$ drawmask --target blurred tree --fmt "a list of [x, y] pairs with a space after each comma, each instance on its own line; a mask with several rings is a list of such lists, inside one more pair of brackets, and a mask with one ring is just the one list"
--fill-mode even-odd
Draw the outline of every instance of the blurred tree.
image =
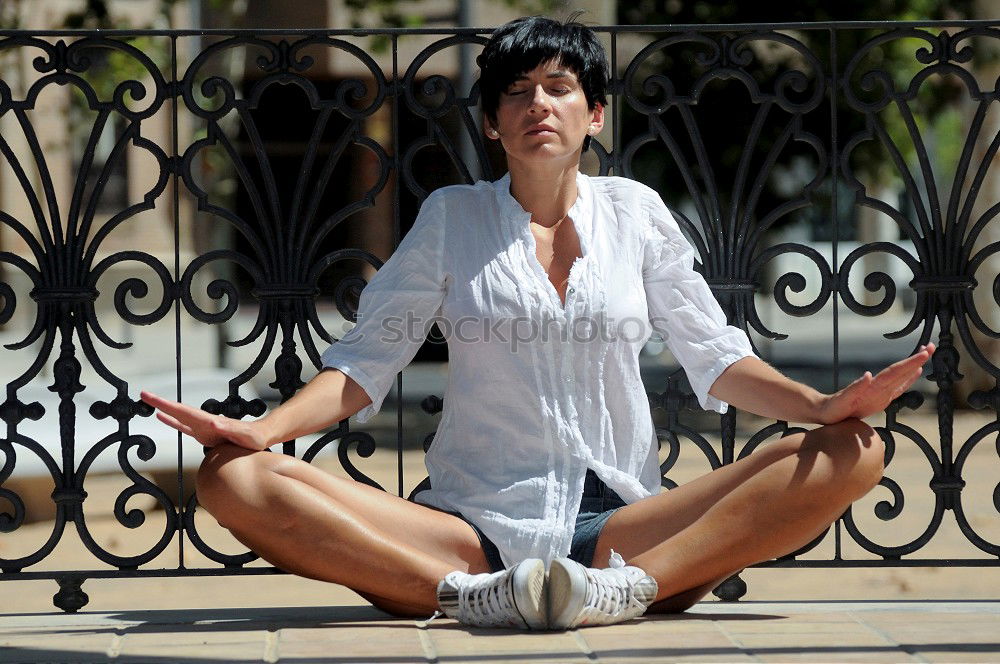
[[684, 24], [757, 22], [762, 23], [845, 21], [886, 21], [960, 19], [969, 16], [973, 2], [968, 0], [774, 0], [764, 3], [713, 2], [706, 0], [637, 0], [633, 2], [620, 2], [618, 6], [619, 22], [627, 24]]
[[[398, 0], [342, 0], [351, 17], [351, 28], [387, 28], [418, 27], [428, 22], [445, 21], [454, 23], [459, 13], [457, 7], [463, 0], [456, 0], [454, 11], [437, 16], [418, 11], [420, 3]], [[124, 26], [112, 13], [109, 0], [84, 0], [84, 7], [67, 14], [64, 20], [64, 27], [71, 29], [105, 29], [117, 27], [141, 28], [153, 26]], [[545, 13], [568, 4], [566, 0], [503, 0], [504, 4], [527, 14]], [[192, 0], [202, 3], [209, 12], [222, 15], [229, 19], [238, 20], [246, 9], [247, 2], [233, 2], [226, 0]], [[169, 26], [171, 11], [180, 0], [159, 0], [158, 16]], [[0, 5], [0, 21], [4, 20], [6, 13], [2, 7], [19, 4], [20, 0], [5, 0]], [[17, 15], [16, 9], [11, 14]]]
[[0, 3], [0, 29], [18, 29], [20, 25], [21, 0], [6, 0]]
[[[841, 21], [957, 20], [971, 16], [973, 0], [775, 0], [765, 3], [721, 3], [704, 0], [642, 0], [618, 4], [618, 23], [634, 25], [683, 25]], [[744, 155], [746, 135], [755, 110], [746, 98], [746, 87], [736, 80], [717, 81], [701, 90], [696, 121], [703, 129], [704, 148], [720, 182], [731, 182]], [[953, 77], [930, 77], [921, 87], [913, 111], [919, 130], [944, 138], [932, 144], [939, 170], [944, 176], [956, 162], [962, 146], [961, 115], [957, 102], [965, 90]], [[914, 58], [916, 49], [929, 44], [913, 39], [899, 39], [871, 51], [872, 66], [889, 74], [900, 85], [905, 86], [924, 65]], [[876, 188], [889, 187], [898, 179], [896, 168], [884, 150], [873, 140], [860, 146], [852, 153], [852, 167], [862, 180]], [[785, 71], [798, 70], [811, 79], [830, 74], [807, 67], [794, 48], [772, 50], [743, 67], [758, 81], [773, 81]], [[681, 179], [650, 155], [638, 155], [633, 165], [638, 174], [649, 174], [650, 184], [671, 196], [683, 198], [688, 194]], [[702, 73], [691, 53], [664, 52], [637, 80], [657, 70], [691, 81]], [[888, 106], [879, 116], [894, 142], [901, 147], [908, 162], [917, 157], [898, 107]], [[826, 68], [830, 60], [830, 32], [789, 28], [781, 31], [804, 44]], [[865, 41], [886, 29], [838, 31], [836, 41], [840, 72]], [[773, 178], [760, 201], [759, 209], [771, 210], [787, 198], [788, 168], [778, 178]], [[862, 115], [843, 109], [843, 100], [838, 94], [838, 133], [845, 138], [865, 129]], [[821, 110], [802, 118], [805, 127], [819, 138], [831, 136], [830, 113]], [[645, 118], [626, 108], [622, 120], [624, 144], [648, 129]], [[815, 153], [804, 147], [797, 160], [800, 183], [807, 181], [816, 170]], [[777, 140], [782, 127], [774, 121], [763, 129], [755, 147], [763, 153]], [[813, 226], [817, 239], [828, 239], [829, 225], [817, 218]], [[839, 213], [850, 218], [852, 212], [849, 197], [842, 195]], [[802, 213], [808, 215], [827, 208], [828, 199]], [[850, 223], [843, 223], [841, 233], [849, 238], [854, 232]], [[829, 187], [817, 193], [820, 198], [830, 195]], [[732, 122], [733, 118], [743, 116], [747, 122]], [[791, 215], [785, 223], [802, 216]]]

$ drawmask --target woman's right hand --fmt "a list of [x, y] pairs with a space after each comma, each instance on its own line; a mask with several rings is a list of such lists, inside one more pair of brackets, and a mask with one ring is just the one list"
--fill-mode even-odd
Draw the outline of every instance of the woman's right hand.
[[156, 409], [156, 417], [162, 422], [186, 435], [190, 436], [206, 447], [211, 447], [227, 442], [252, 450], [263, 450], [270, 446], [266, 429], [262, 420], [248, 422], [206, 412], [202, 410], [143, 391], [139, 394], [142, 401]]

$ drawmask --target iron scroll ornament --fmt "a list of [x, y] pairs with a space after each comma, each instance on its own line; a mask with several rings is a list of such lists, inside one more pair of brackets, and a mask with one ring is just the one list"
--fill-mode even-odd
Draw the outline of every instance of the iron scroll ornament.
[[[847, 274], [865, 257], [879, 252], [897, 258], [913, 275], [910, 285], [917, 297], [913, 313], [907, 325], [884, 335], [891, 339], [917, 333], [917, 345], [929, 342], [935, 325], [938, 329], [938, 345], [929, 379], [937, 385], [936, 403], [941, 450], [936, 453], [925, 439], [895, 421], [898, 405], [888, 410], [886, 431], [903, 431], [924, 453], [933, 470], [934, 512], [925, 532], [907, 545], [881, 548], [855, 531], [851, 533], [865, 549], [893, 558], [916, 551], [932, 538], [947, 510], [954, 510], [962, 533], [977, 547], [994, 555], [1000, 547], [979, 534], [962, 512], [962, 466], [971, 452], [995, 426], [987, 424], [961, 445], [957, 458], [954, 454], [953, 427], [956, 382], [962, 379], [954, 336], [956, 330], [963, 348], [978, 367], [1000, 379], [1000, 365], [981, 348], [981, 339], [1000, 339], [1000, 331], [991, 328], [978, 309], [973, 292], [992, 281], [992, 300], [1000, 307], [1000, 275], [981, 274], [1000, 249], [998, 241], [981, 245], [981, 237], [1000, 211], [1000, 203], [993, 203], [980, 212], [984, 185], [1000, 145], [1000, 135], [986, 136], [988, 111], [998, 98], [998, 88], [984, 89], [966, 67], [975, 59], [974, 40], [997, 42], [1000, 30], [978, 27], [952, 32], [944, 29], [936, 34], [922, 29], [895, 29], [874, 37], [854, 54], [847, 66], [841, 85], [847, 104], [865, 117], [866, 127], [847, 142], [839, 165], [845, 182], [853, 188], [857, 205], [873, 209], [891, 219], [913, 247], [912, 254], [897, 244], [880, 242], [863, 245], [847, 256], [840, 270]], [[937, 176], [927, 138], [918, 126], [919, 93], [933, 77], [947, 79], [963, 88], [974, 107], [951, 182]], [[904, 188], [902, 197], [908, 209], [870, 194], [853, 167], [852, 155], [868, 143], [886, 154]], [[919, 68], [906, 84], [894, 80], [883, 71], [866, 67], [873, 53], [900, 40], [911, 40], [924, 44], [911, 51]], [[875, 271], [864, 277], [866, 290], [883, 295], [880, 302], [861, 305], [842, 279], [839, 292], [848, 308], [862, 315], [879, 315], [891, 307], [896, 298], [896, 285], [886, 273]], [[891, 508], [884, 505], [879, 518], [895, 518], [902, 510], [902, 491], [897, 485], [884, 483], [894, 495]], [[901, 119], [907, 147], [885, 125], [890, 111]], [[986, 392], [978, 391], [969, 395], [969, 406], [986, 407], [993, 403]], [[902, 402], [910, 408], [920, 404], [918, 396], [910, 395]], [[977, 145], [987, 146], [977, 160]], [[993, 500], [1000, 513], [1000, 502]]]
[[[134, 556], [118, 556], [94, 541], [86, 525], [85, 482], [91, 464], [101, 452], [117, 446], [119, 467], [133, 483], [116, 498], [114, 515], [127, 528], [138, 528], [146, 518], [141, 510], [125, 510], [130, 497], [146, 493], [171, 514], [175, 509], [168, 495], [140, 476], [127, 452], [136, 448], [140, 460], [148, 460], [154, 451], [148, 437], [129, 435], [130, 419], [151, 414], [149, 407], [129, 397], [127, 383], [108, 368], [98, 351], [99, 344], [116, 351], [132, 345], [111, 339], [95, 316], [98, 281], [113, 267], [127, 261], [143, 265], [155, 276], [162, 294], [152, 311], [141, 314], [130, 309], [129, 298], [140, 301], [149, 295], [149, 283], [138, 277], [127, 278], [114, 289], [114, 311], [129, 324], [148, 324], [162, 319], [171, 309], [171, 273], [156, 257], [143, 252], [121, 251], [100, 257], [106, 237], [123, 224], [152, 209], [166, 189], [170, 171], [167, 153], [142, 134], [144, 123], [160, 110], [169, 96], [165, 77], [147, 54], [123, 41], [97, 36], [51, 42], [27, 36], [0, 38], [0, 52], [25, 49], [42, 51], [31, 63], [37, 75], [20, 100], [5, 81], [0, 81], [0, 114], [13, 120], [0, 139], [0, 154], [29, 206], [30, 221], [0, 210], [0, 221], [24, 244], [25, 255], [0, 251], [0, 263], [18, 271], [32, 283], [29, 297], [35, 304], [34, 318], [23, 338], [4, 347], [13, 352], [36, 346], [37, 354], [32, 364], [10, 383], [0, 411], [9, 431], [0, 448], [5, 458], [0, 480], [11, 477], [20, 448], [39, 457], [53, 480], [56, 514], [50, 537], [34, 552], [12, 559], [0, 559], [3, 572], [17, 571], [43, 560], [61, 539], [66, 524], [72, 522], [90, 551], [102, 561], [121, 569], [132, 569], [158, 555], [168, 545], [176, 526], [169, 518], [158, 541], [146, 551]], [[61, 206], [42, 140], [31, 120], [43, 94], [64, 85], [76, 93], [82, 108], [93, 116], [92, 126], [82, 128], [85, 143], [66, 206]], [[112, 170], [124, 160], [127, 147], [142, 152], [157, 165], [157, 175], [141, 198], [103, 220], [98, 212]], [[89, 412], [94, 419], [114, 419], [118, 428], [89, 449], [77, 465], [76, 396], [83, 391], [81, 356], [116, 393], [112, 400], [94, 402]], [[61, 458], [57, 460], [42, 445], [17, 430], [24, 420], [41, 420], [47, 411], [39, 402], [24, 404], [17, 393], [37, 377], [51, 359], [53, 383], [48, 389], [59, 397], [57, 412]], [[107, 52], [120, 54], [138, 65], [145, 79], [118, 80], [104, 99], [86, 77]], [[0, 532], [14, 532], [26, 518], [23, 500], [12, 491], [2, 488], [0, 494], [14, 505], [14, 514], [0, 513]], [[10, 321], [19, 303], [12, 287], [6, 282], [0, 285], [4, 302], [0, 322]], [[11, 142], [15, 125], [38, 174], [36, 185]], [[97, 142], [110, 133], [114, 143], [103, 165], [94, 161]], [[120, 130], [112, 126], [113, 117], [122, 123]]]
[[[336, 341], [320, 320], [316, 305], [321, 292], [318, 280], [329, 269], [349, 261], [361, 261], [378, 269], [382, 261], [362, 249], [342, 248], [320, 254], [325, 239], [353, 214], [371, 207], [390, 176], [392, 160], [381, 145], [363, 132], [363, 121], [378, 111], [391, 91], [387, 79], [370, 55], [356, 45], [341, 39], [311, 36], [290, 43], [250, 37], [229, 38], [206, 48], [184, 73], [181, 92], [187, 108], [206, 122], [205, 136], [185, 148], [179, 175], [197, 201], [198, 209], [229, 225], [244, 241], [248, 253], [223, 248], [200, 255], [186, 267], [180, 281], [180, 298], [189, 314], [201, 322], [218, 325], [233, 318], [242, 295], [234, 282], [219, 277], [209, 282], [207, 295], [226, 304], [214, 314], [198, 307], [193, 289], [198, 273], [219, 260], [241, 266], [253, 283], [250, 294], [258, 303], [256, 318], [247, 335], [227, 343], [234, 348], [260, 342], [260, 349], [251, 363], [229, 383], [229, 394], [223, 399], [208, 400], [202, 406], [205, 410], [236, 418], [264, 413], [264, 402], [242, 398], [238, 390], [260, 372], [271, 355], [281, 345], [274, 363], [275, 380], [271, 385], [285, 402], [303, 385], [303, 365], [297, 351], [299, 342], [315, 368], [322, 368], [316, 338], [330, 344]], [[286, 194], [277, 187], [276, 174], [265, 146], [267, 135], [254, 116], [265, 94], [272, 94], [277, 86], [294, 86], [302, 92], [315, 116], [293, 191]], [[333, 211], [323, 211], [320, 200], [325, 189], [334, 186], [333, 173], [351, 145], [370, 151], [380, 165], [377, 179], [360, 199]], [[220, 149], [230, 164], [256, 218], [246, 218], [214, 198], [198, 181], [198, 156], [207, 149]], [[353, 78], [339, 83], [329, 96], [324, 96], [307, 76], [316, 59], [302, 52], [321, 48], [352, 56], [371, 73], [368, 83]], [[252, 82], [242, 97], [229, 80], [203, 73], [212, 58], [238, 47], [263, 51], [255, 61], [263, 76]], [[374, 441], [366, 434], [348, 432], [342, 428], [324, 435], [302, 457], [310, 461], [323, 447], [337, 443], [341, 463], [355, 479], [378, 486], [347, 457], [348, 443], [358, 440], [362, 458], [374, 452]], [[241, 566], [257, 558], [250, 552], [233, 556], [213, 550], [198, 533], [194, 517], [196, 498], [191, 498], [185, 508], [184, 529], [201, 553], [232, 568]], [[340, 279], [332, 296], [338, 312], [347, 320], [355, 319], [354, 303], [365, 282], [356, 276]], [[236, 130], [248, 138], [252, 147], [249, 158], [237, 146]], [[194, 94], [196, 87], [214, 106], [206, 107]], [[283, 444], [283, 453], [295, 454], [294, 440]], [[347, 121], [338, 132], [332, 123], [336, 116]], [[320, 144], [332, 141], [332, 145], [324, 156]], [[237, 130], [224, 121], [232, 113]]]

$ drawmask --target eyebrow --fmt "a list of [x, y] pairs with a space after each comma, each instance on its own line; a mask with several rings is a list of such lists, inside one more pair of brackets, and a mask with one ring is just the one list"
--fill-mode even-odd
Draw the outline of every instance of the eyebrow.
[[[546, 78], [550, 79], [557, 78], [562, 78], [575, 77], [573, 73], [567, 70], [555, 70], [546, 74]], [[514, 82], [529, 80], [527, 76], [523, 73], [515, 78]]]

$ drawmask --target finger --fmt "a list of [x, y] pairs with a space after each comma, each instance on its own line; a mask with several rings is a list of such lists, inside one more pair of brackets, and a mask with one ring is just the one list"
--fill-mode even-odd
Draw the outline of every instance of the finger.
[[910, 375], [914, 369], [919, 370], [926, 362], [929, 359], [930, 355], [925, 349], [909, 357], [899, 361], [882, 370], [877, 377], [880, 382], [887, 382], [892, 383], [897, 381], [900, 377]]
[[188, 426], [169, 415], [160, 411], [156, 412], [156, 418], [165, 424], [181, 432], [182, 433], [193, 437], [193, 430]]
[[857, 407], [859, 403], [867, 399], [872, 384], [874, 379], [870, 371], [866, 371], [863, 375], [850, 384], [847, 389], [848, 393], [847, 395], [849, 404], [852, 409]]
[[845, 391], [852, 393], [866, 391], [873, 381], [872, 372], [866, 371], [863, 375], [856, 379], [845, 388]]
[[142, 390], [139, 395], [141, 400], [146, 403], [152, 406], [156, 407], [158, 403], [165, 401], [162, 397], [160, 397], [154, 393], [148, 391]]
[[158, 409], [166, 410], [171, 409], [176, 409], [176, 407], [184, 405], [179, 402], [173, 401], [150, 392], [142, 391], [140, 394], [140, 398], [146, 403]]
[[905, 377], [893, 383], [882, 381], [871, 394], [873, 399], [885, 401], [887, 405], [904, 393], [922, 376], [922, 371], [918, 368]]
[[204, 421], [214, 416], [202, 410], [187, 405], [180, 402], [170, 400], [148, 392], [141, 392], [140, 396], [144, 402], [178, 419], [188, 420], [192, 419]]
[[910, 388], [916, 381], [922, 377], [923, 373], [922, 371], [918, 369], [910, 375], [907, 379], [902, 382], [898, 388], [898, 393], [902, 394], [904, 392]]
[[897, 362], [888, 368], [897, 371], [904, 371], [908, 368], [914, 366], [921, 366], [930, 358], [930, 353], [925, 349], [921, 349], [912, 355]]

